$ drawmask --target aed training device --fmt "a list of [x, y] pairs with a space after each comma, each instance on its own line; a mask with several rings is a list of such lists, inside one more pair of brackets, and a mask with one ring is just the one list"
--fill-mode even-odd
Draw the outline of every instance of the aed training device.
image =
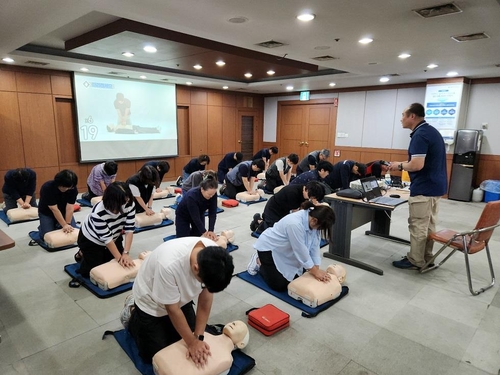
[[391, 194], [390, 197], [393, 198], [400, 198], [400, 195], [396, 194]]

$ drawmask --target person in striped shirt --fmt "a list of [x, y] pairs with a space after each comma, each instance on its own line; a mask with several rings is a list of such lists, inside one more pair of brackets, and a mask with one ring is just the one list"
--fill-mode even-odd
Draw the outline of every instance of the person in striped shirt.
[[[113, 259], [117, 260], [122, 267], [131, 267], [135, 265], [129, 254], [132, 243], [135, 226], [135, 211], [134, 198], [130, 189], [126, 183], [122, 182], [112, 182], [104, 192], [102, 201], [94, 206], [91, 213], [86, 218], [82, 224], [78, 238], [78, 243], [82, 256], [80, 270], [80, 274], [84, 277], [89, 277], [90, 270]], [[125, 244], [123, 244], [123, 237], [125, 237]]]

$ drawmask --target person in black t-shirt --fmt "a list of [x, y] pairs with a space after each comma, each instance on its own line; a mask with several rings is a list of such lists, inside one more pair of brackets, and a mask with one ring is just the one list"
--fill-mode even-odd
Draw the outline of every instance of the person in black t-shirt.
[[37, 207], [35, 192], [36, 186], [36, 174], [32, 169], [26, 168], [20, 168], [7, 171], [4, 177], [4, 183], [2, 190], [5, 205], [4, 210], [5, 213], [11, 209], [19, 207], [26, 209], [33, 207]]

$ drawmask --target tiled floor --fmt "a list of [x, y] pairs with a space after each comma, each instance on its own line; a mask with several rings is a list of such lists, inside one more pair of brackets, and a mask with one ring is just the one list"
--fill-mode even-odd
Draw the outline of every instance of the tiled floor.
[[[246, 320], [245, 310], [271, 302], [291, 315], [291, 327], [271, 337], [266, 337], [251, 328], [251, 340], [245, 351], [258, 362], [250, 374], [340, 374], [345, 375], [382, 374], [498, 374], [500, 367], [500, 294], [498, 285], [476, 298], [469, 294], [462, 255], [457, 254], [440, 269], [425, 275], [393, 268], [390, 262], [401, 258], [407, 251], [407, 246], [365, 236], [363, 227], [352, 232], [352, 256], [383, 269], [384, 275], [380, 276], [346, 265], [349, 295], [333, 307], [312, 319], [302, 318], [299, 311], [236, 277], [226, 290], [216, 295], [210, 323], [225, 323], [237, 319]], [[133, 364], [112, 338], [100, 339], [105, 330], [122, 328], [118, 318], [126, 294], [103, 300], [96, 298], [84, 288], [72, 289], [68, 287], [69, 276], [62, 270], [65, 264], [73, 263], [74, 249], [50, 253], [38, 247], [28, 247], [28, 232], [37, 228], [37, 221], [9, 226], [0, 221], [0, 228], [16, 240], [16, 247], [0, 253], [0, 374], [65, 374], [138, 374]], [[232, 253], [237, 273], [245, 269], [255, 240], [250, 236], [249, 224], [254, 213], [263, 211], [264, 203], [227, 209], [218, 216], [216, 230], [234, 229], [239, 250]], [[485, 203], [466, 203], [442, 200], [438, 226], [464, 230], [473, 227]], [[136, 234], [132, 254], [153, 249], [161, 243], [164, 236], [175, 233], [173, 226]], [[392, 234], [407, 238], [407, 206], [402, 206], [393, 213]], [[488, 270], [484, 252], [472, 257], [475, 280], [485, 282]], [[496, 231], [491, 244], [495, 272], [500, 275], [500, 230]], [[172, 199], [155, 201], [154, 208], [173, 203]], [[80, 221], [90, 212], [88, 207], [75, 215]], [[323, 258], [324, 267], [334, 261]]]

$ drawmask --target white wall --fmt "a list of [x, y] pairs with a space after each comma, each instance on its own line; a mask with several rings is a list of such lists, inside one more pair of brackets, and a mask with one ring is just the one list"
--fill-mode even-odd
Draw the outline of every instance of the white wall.
[[[330, 98], [338, 97], [337, 130], [335, 145], [341, 146], [400, 149], [408, 149], [410, 131], [401, 127], [400, 119], [402, 111], [410, 104], [416, 102], [424, 103], [425, 95], [425, 87], [390, 90], [358, 91], [342, 93], [320, 94], [311, 94], [311, 99]], [[488, 128], [485, 132], [482, 150], [483, 154], [500, 155], [500, 104], [500, 84], [475, 84], [470, 87], [469, 102], [462, 113], [466, 112], [465, 129], [481, 129], [482, 123], [488, 123]], [[264, 142], [276, 142], [277, 118], [278, 101], [299, 100], [298, 95], [287, 97], [271, 97], [265, 98], [264, 107]], [[347, 134], [347, 137], [338, 137], [339, 133]], [[452, 146], [447, 152], [453, 152]]]

